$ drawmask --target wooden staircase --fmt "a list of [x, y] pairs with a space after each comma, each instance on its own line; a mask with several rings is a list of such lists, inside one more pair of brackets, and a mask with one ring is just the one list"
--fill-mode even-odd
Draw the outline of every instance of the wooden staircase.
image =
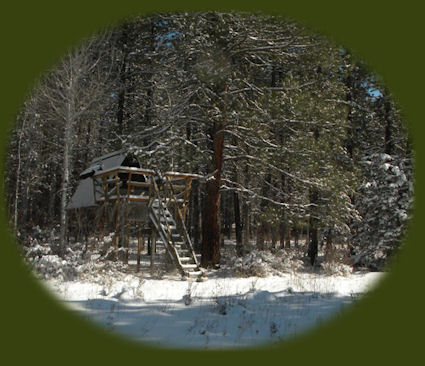
[[[112, 168], [98, 171], [92, 174], [94, 199], [101, 209], [115, 219], [115, 229], [117, 233], [117, 239], [126, 237], [130, 222], [144, 223], [151, 222], [159, 237], [158, 243], [164, 246], [166, 253], [184, 278], [194, 278], [200, 280], [205, 279], [205, 273], [200, 267], [185, 225], [185, 221], [190, 195], [191, 180], [199, 176], [191, 174], [172, 172], [166, 172], [163, 178], [153, 170], [130, 167], [117, 166]], [[138, 252], [138, 264], [140, 259], [140, 242]], [[118, 248], [118, 241], [116, 241], [116, 248]]]
[[193, 278], [199, 280], [205, 279], [205, 273], [200, 267], [189, 236], [186, 229], [181, 211], [175, 204], [173, 208], [176, 213], [176, 220], [173, 216], [168, 206], [172, 200], [161, 198], [159, 190], [155, 182], [154, 189], [155, 195], [153, 195], [148, 205], [149, 211], [149, 218], [159, 235], [160, 239], [157, 243], [161, 244], [165, 247], [166, 251], [178, 270], [184, 278]]

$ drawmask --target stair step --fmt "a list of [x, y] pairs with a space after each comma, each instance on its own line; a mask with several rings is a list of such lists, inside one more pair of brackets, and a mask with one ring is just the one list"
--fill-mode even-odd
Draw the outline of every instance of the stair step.
[[185, 269], [193, 269], [198, 268], [198, 265], [196, 264], [182, 264], [182, 268]]
[[[163, 209], [161, 213], [161, 218], [164, 217], [170, 218], [172, 217], [171, 213], [167, 210]], [[155, 212], [155, 213], [159, 213], [160, 210], [157, 208], [153, 207], [153, 208]]]
[[165, 228], [169, 228], [170, 230], [174, 230], [178, 228], [174, 225], [164, 225]]
[[180, 261], [183, 262], [188, 262], [193, 259], [190, 257], [180, 257]]
[[[169, 225], [169, 226], [162, 223], [161, 224], [161, 225], [164, 230], [168, 230], [169, 227], [170, 231], [172, 230], [176, 230], [178, 228], [175, 226]], [[172, 232], [172, 236], [178, 237], [177, 236], [177, 235], [180, 236], [180, 234], [173, 234]]]
[[201, 271], [190, 271], [186, 272], [186, 273], [188, 277], [192, 277], [203, 276], [203, 273], [205, 272]]
[[170, 223], [175, 223], [173, 219], [171, 217], [165, 218], [161, 217], [160, 220], [161, 223], [165, 223], [163, 222]]

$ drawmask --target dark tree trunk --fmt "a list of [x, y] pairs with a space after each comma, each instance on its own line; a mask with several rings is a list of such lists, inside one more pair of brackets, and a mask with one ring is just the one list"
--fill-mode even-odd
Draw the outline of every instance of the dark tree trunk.
[[309, 236], [308, 255], [310, 260], [310, 264], [313, 265], [316, 263], [318, 251], [318, 220], [315, 215], [315, 207], [318, 201], [319, 193], [317, 189], [313, 188], [310, 193], [310, 203], [312, 203], [312, 211], [310, 215], [309, 226]]
[[280, 225], [279, 226], [280, 248], [282, 248], [282, 250], [285, 246], [285, 239], [286, 225], [285, 221], [281, 221]]
[[266, 226], [263, 221], [258, 227], [257, 230], [256, 241], [256, 245], [258, 250], [264, 250], [265, 246], [265, 244], [264, 246], [265, 240]]
[[318, 251], [318, 231], [316, 226], [316, 222], [317, 220], [313, 218], [310, 218], [310, 236], [309, 234], [310, 240], [308, 250], [308, 255], [310, 260], [310, 264], [313, 266], [316, 263]]
[[200, 249], [200, 198], [200, 191], [199, 182], [195, 179], [192, 184], [192, 205], [193, 203], [192, 214], [193, 229], [192, 238], [193, 236], [195, 250], [199, 251]]
[[239, 194], [235, 191], [233, 194], [234, 209], [235, 229], [236, 243], [236, 247], [237, 255], [240, 256], [243, 254], [242, 229], [240, 213]]
[[216, 266], [219, 262], [220, 258], [220, 236], [219, 213], [220, 192], [222, 164], [223, 159], [224, 135], [224, 123], [222, 122], [214, 122], [214, 123], [211, 133], [213, 140], [213, 158], [212, 165], [213, 171], [216, 171], [214, 178], [206, 183], [206, 191], [205, 204], [202, 227], [201, 263], [204, 268]]
[[242, 237], [243, 245], [245, 246], [249, 246], [250, 240], [250, 232], [251, 228], [250, 225], [250, 217], [249, 204], [247, 200], [247, 199], [243, 201], [242, 208]]
[[297, 225], [294, 225], [293, 229], [294, 235], [294, 246], [297, 248], [299, 244], [299, 229]]
[[[264, 248], [264, 243], [266, 234], [269, 228], [269, 226], [267, 222], [261, 219], [259, 227], [257, 229], [257, 238], [256, 245], [259, 250], [263, 250]], [[271, 183], [271, 175], [272, 174], [268, 173], [265, 178], [265, 183], [262, 188], [262, 195], [267, 198], [269, 191], [269, 186]], [[267, 206], [267, 204], [263, 199], [260, 203], [260, 212], [264, 212]]]
[[230, 192], [226, 192], [226, 194], [222, 195], [223, 213], [223, 233], [229, 240], [231, 237], [231, 206], [231, 202], [228, 196]]
[[127, 43], [129, 42], [128, 28], [124, 27], [119, 41], [123, 54], [123, 58], [121, 64], [119, 73], [120, 87], [118, 94], [118, 102], [116, 115], [117, 125], [118, 130], [117, 132], [119, 136], [123, 135], [124, 131], [124, 113], [127, 88], [127, 76], [128, 60], [128, 56], [129, 52]]
[[332, 259], [333, 251], [333, 233], [332, 229], [329, 229], [326, 239], [325, 256], [326, 259]]
[[274, 225], [272, 225], [271, 228], [271, 241], [272, 249], [274, 249], [276, 248], [276, 244], [278, 240], [278, 228]]
[[[151, 122], [153, 112], [153, 108], [154, 102], [153, 103], [154, 89], [154, 85], [153, 78], [154, 74], [152, 71], [153, 65], [151, 59], [148, 63], [148, 67], [150, 72], [148, 76], [147, 83], [148, 85], [146, 93], [146, 103], [144, 117], [145, 122], [148, 124]], [[155, 25], [152, 20], [149, 26], [150, 37], [149, 41], [150, 43], [149, 48], [151, 53], [155, 53], [156, 36]]]
[[290, 248], [291, 246], [291, 242], [290, 244], [291, 238], [291, 228], [288, 224], [287, 226], [286, 233], [285, 238], [286, 236], [286, 242], [285, 246], [286, 248]]

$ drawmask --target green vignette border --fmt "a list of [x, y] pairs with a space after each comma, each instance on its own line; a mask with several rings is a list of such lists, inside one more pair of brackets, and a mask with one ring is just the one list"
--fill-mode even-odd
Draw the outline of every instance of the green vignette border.
[[[420, 260], [423, 254], [419, 226], [423, 219], [423, 204], [421, 183], [423, 174], [420, 164], [423, 151], [420, 142], [423, 131], [420, 121], [420, 87], [423, 76], [419, 71], [420, 60], [415, 53], [402, 57], [410, 47], [419, 47], [419, 10], [409, 7], [409, 0], [402, 9], [379, 0], [372, 4], [362, 0], [345, 7], [338, 1], [309, 2], [305, 1], [280, 3], [267, 1], [261, 3], [232, 1], [217, 1], [204, 6], [181, 0], [177, 6], [170, 1], [161, 1], [153, 5], [132, 1], [111, 5], [96, 0], [88, 4], [78, 0], [65, 7], [52, 1], [12, 5], [2, 14], [2, 48], [5, 56], [2, 62], [2, 102], [1, 147], [4, 154], [8, 143], [7, 132], [27, 94], [42, 72], [51, 67], [68, 48], [90, 34], [134, 15], [156, 11], [203, 10], [209, 9], [262, 12], [290, 17], [356, 51], [384, 80], [402, 107], [413, 141], [416, 157], [415, 211], [409, 232], [407, 248], [393, 260], [390, 274], [373, 293], [344, 314], [342, 318], [330, 322], [298, 339], [264, 349], [245, 349], [241, 351], [211, 351], [215, 357], [204, 357], [205, 351], [192, 351], [195, 362], [211, 363], [256, 362], [267, 356], [277, 360], [297, 360], [301, 356], [306, 363], [322, 357], [325, 362], [335, 363], [355, 352], [362, 354], [362, 359], [378, 360], [390, 363], [419, 356], [419, 340], [414, 332], [424, 323], [420, 313], [420, 302], [413, 301], [418, 288]], [[17, 361], [47, 358], [48, 363], [64, 358], [67, 362], [132, 362], [141, 357], [159, 361], [182, 362], [189, 351], [168, 351], [152, 349], [104, 333], [56, 304], [51, 295], [32, 278], [18, 256], [12, 236], [8, 233], [6, 216], [4, 208], [1, 212], [1, 223], [4, 265], [0, 267], [3, 292], [2, 313], [6, 315], [3, 329], [8, 339], [2, 346], [5, 350], [3, 357], [14, 355]], [[2, 158], [1, 179], [3, 175], [4, 162]]]

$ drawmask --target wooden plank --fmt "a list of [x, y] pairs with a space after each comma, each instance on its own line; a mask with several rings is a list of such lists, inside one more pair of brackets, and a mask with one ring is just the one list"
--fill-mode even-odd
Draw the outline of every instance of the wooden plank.
[[175, 191], [182, 191], [186, 189], [186, 185], [183, 185], [173, 184], [170, 182], [171, 186], [172, 185], [172, 189]]
[[[146, 196], [131, 195], [127, 197], [129, 201], [134, 202], [138, 202], [147, 203], [149, 202], [149, 198], [150, 197]], [[118, 200], [122, 197], [120, 196], [114, 195], [109, 197], [109, 201], [113, 201]], [[103, 198], [98, 200], [100, 202], [102, 202], [106, 200]]]
[[129, 167], [117, 166], [106, 170], [99, 171], [94, 174], [93, 177], [99, 177], [105, 175], [110, 175], [120, 173], [130, 173], [130, 172], [134, 173], [138, 173], [142, 175], [149, 175], [153, 176], [156, 172], [154, 170]]
[[149, 188], [151, 185], [151, 183], [143, 182], [129, 181], [128, 184], [134, 187], [142, 187]]
[[186, 173], [176, 172], [169, 171], [164, 174], [165, 176], [181, 178], [194, 178], [192, 179], [199, 178], [205, 178], [201, 175], [197, 174]]

